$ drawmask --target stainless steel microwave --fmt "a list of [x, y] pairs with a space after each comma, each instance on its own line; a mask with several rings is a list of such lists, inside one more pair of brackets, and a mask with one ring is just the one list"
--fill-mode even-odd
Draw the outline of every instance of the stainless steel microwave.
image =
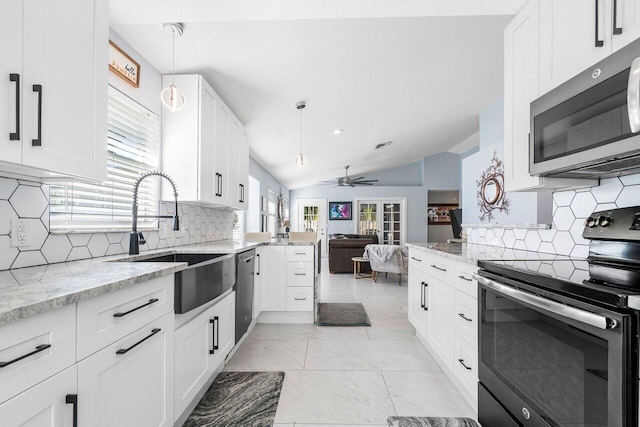
[[577, 178], [610, 177], [640, 172], [640, 38], [531, 103], [530, 166], [531, 175]]

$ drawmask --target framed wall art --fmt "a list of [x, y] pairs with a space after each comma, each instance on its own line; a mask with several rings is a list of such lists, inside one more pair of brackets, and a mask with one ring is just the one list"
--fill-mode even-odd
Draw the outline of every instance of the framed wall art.
[[109, 44], [109, 69], [132, 86], [138, 89], [140, 82], [140, 64], [131, 57], [112, 41], [110, 39]]
[[329, 202], [329, 220], [352, 220], [352, 202]]

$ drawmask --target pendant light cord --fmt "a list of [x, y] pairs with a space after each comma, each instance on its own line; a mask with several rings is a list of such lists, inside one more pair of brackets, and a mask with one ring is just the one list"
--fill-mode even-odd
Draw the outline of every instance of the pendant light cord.
[[172, 76], [172, 84], [175, 85], [175, 32], [176, 30], [174, 26], [172, 26]]
[[299, 144], [300, 154], [302, 154], [302, 109], [300, 109], [300, 130], [299, 128], [300, 136], [299, 140], [300, 142]]

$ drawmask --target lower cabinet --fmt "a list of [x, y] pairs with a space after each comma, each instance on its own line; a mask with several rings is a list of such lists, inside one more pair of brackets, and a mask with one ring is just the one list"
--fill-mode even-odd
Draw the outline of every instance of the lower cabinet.
[[452, 369], [454, 349], [454, 330], [455, 326], [454, 319], [455, 293], [454, 288], [435, 279], [428, 278], [427, 281], [427, 311], [429, 319], [426, 338], [431, 347], [444, 362], [448, 369]]
[[169, 313], [99, 351], [78, 363], [78, 395], [80, 396], [78, 410], [78, 424], [84, 426], [147, 426], [151, 427], [164, 426], [172, 426], [174, 422], [173, 399], [171, 391], [174, 387], [173, 381], [174, 355], [174, 330], [173, 313]]
[[260, 281], [262, 300], [262, 311], [286, 311], [286, 281], [285, 246], [262, 246], [257, 248], [258, 262], [259, 265], [257, 275]]
[[211, 378], [224, 364], [225, 359], [235, 344], [235, 292], [233, 292], [175, 331], [175, 416], [171, 424], [184, 412]]
[[0, 405], [0, 424], [4, 426], [36, 426], [40, 427], [57, 426], [61, 427], [77, 425], [74, 413], [77, 406], [73, 403], [77, 396], [77, 366], [73, 365], [5, 402]]

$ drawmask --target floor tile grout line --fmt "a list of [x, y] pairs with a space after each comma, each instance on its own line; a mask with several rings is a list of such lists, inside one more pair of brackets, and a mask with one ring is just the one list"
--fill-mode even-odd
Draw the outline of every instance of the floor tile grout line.
[[305, 357], [303, 365], [303, 371], [306, 370], [306, 365], [308, 353], [309, 345], [311, 340], [309, 339], [307, 339], [307, 344], [305, 352]]
[[382, 370], [380, 370], [380, 373], [381, 375], [386, 388], [393, 408], [396, 416], [399, 415], [394, 403], [393, 398], [389, 389], [386, 379]]

